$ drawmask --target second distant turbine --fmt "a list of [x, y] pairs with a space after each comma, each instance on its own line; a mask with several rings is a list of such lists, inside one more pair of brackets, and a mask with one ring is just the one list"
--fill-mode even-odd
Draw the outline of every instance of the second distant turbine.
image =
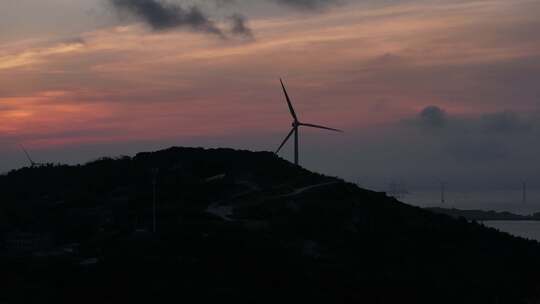
[[302, 126], [315, 128], [329, 130], [339, 132], [343, 132], [342, 130], [331, 128], [325, 126], [300, 122], [296, 114], [282, 79], [280, 79], [281, 85], [293, 120], [292, 124], [292, 128], [279, 147], [276, 151], [276, 155], [279, 152], [293, 134], [294, 132], [294, 161], [295, 165], [299, 165], [299, 127]]

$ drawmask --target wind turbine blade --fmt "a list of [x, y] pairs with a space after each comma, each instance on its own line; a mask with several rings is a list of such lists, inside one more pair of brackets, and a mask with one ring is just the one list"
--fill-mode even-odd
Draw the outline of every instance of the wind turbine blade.
[[292, 105], [291, 101], [284, 84], [281, 78], [280, 79], [281, 85], [285, 96], [286, 98], [287, 103], [291, 114], [295, 121], [298, 121], [298, 119], [296, 115], [295, 111]]
[[321, 125], [310, 124], [304, 123], [300, 123], [301, 126], [311, 127], [316, 128], [328, 130], [339, 132], [344, 132], [344, 131], [337, 129], [332, 128], [323, 126]]
[[35, 163], [31, 158], [28, 152], [27, 151], [24, 147], [25, 146], [20, 145], [21, 150], [22, 149], [26, 156], [28, 160], [32, 166], [36, 164]]
[[282, 148], [288, 140], [292, 135], [295, 130], [295, 128], [292, 128], [291, 130], [282, 142], [278, 149], [277, 149], [275, 153], [277, 154]]

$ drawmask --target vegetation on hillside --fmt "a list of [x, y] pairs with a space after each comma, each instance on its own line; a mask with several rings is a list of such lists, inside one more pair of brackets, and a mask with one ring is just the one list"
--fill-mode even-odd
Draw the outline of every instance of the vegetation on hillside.
[[[201, 301], [215, 300], [260, 303], [307, 301], [334, 303], [531, 303], [539, 300], [537, 275], [540, 269], [540, 245], [535, 242], [513, 237], [478, 224], [406, 205], [384, 194], [366, 190], [338, 179], [317, 174], [297, 167], [268, 152], [237, 151], [229, 149], [170, 148], [166, 150], [113, 159], [107, 158], [77, 166], [55, 165], [25, 168], [0, 176], [0, 188], [3, 194], [0, 209], [0, 230], [4, 248], [0, 263], [1, 283], [5, 290], [0, 297], [6, 303], [70, 303], [169, 302], [192, 298]], [[152, 233], [153, 181], [156, 181], [157, 233]], [[30, 248], [13, 246], [21, 240], [32, 240]]]

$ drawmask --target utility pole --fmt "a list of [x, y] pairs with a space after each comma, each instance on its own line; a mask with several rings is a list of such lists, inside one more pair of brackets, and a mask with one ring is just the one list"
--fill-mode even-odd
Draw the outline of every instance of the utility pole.
[[445, 202], [445, 184], [446, 183], [442, 182], [440, 184], [441, 187], [440, 192], [441, 190], [440, 196], [441, 194], [441, 203], [444, 204]]

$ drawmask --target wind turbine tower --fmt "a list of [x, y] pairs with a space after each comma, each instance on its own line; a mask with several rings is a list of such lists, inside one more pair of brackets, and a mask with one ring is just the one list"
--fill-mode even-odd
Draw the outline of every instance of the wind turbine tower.
[[294, 161], [295, 165], [299, 166], [299, 129], [301, 126], [322, 129], [338, 132], [343, 132], [342, 130], [331, 128], [325, 126], [319, 125], [300, 122], [295, 111], [290, 98], [283, 82], [281, 78], [280, 80], [281, 84], [287, 103], [290, 113], [293, 119], [292, 128], [279, 147], [275, 152], [277, 155], [282, 148], [294, 133]]

